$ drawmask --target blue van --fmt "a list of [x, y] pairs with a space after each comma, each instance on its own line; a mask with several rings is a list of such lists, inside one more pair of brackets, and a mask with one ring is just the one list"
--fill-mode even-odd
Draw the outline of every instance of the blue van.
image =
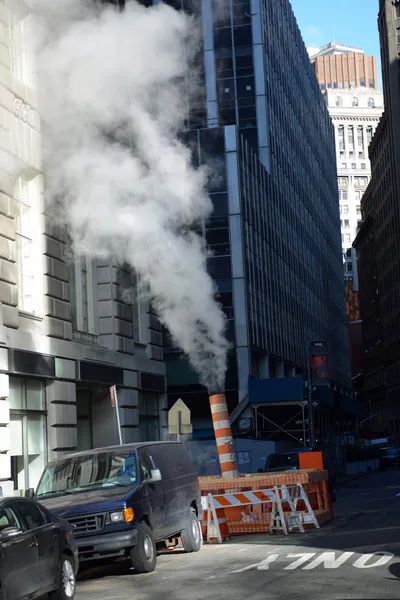
[[71, 454], [55, 460], [48, 464], [41, 477], [36, 492], [29, 490], [26, 495], [36, 498], [47, 508], [75, 526], [74, 532], [79, 553], [79, 563], [123, 556], [129, 557], [135, 570], [142, 573], [154, 571], [156, 564], [156, 545], [164, 542], [173, 544], [180, 536], [184, 550], [191, 552], [200, 551], [202, 538], [200, 522], [203, 516], [199, 481], [194, 465], [184, 444], [172, 442], [147, 442], [102, 448]]

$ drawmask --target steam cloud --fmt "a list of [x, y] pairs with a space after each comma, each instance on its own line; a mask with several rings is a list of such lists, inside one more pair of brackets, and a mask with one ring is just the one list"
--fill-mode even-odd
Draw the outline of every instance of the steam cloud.
[[227, 342], [224, 334], [226, 321], [220, 308], [214, 300], [214, 285], [206, 270], [206, 259], [201, 239], [188, 229], [211, 214], [212, 204], [205, 190], [207, 171], [192, 167], [190, 151], [177, 140], [177, 132], [182, 129], [186, 113], [185, 74], [194, 52], [197, 36], [193, 21], [185, 15], [163, 4], [148, 9], [131, 0], [122, 14], [114, 7], [89, 0], [29, 0], [29, 5], [38, 18], [40, 33], [36, 48], [41, 98], [41, 111], [45, 124], [45, 177], [47, 198], [68, 225], [76, 251], [131, 264], [149, 290], [161, 322], [166, 325], [176, 343], [185, 352], [206, 387], [223, 386], [226, 367]]

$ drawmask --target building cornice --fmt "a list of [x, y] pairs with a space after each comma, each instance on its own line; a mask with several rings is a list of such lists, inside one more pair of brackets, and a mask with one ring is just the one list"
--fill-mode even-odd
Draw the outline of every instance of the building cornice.
[[380, 117], [374, 116], [363, 116], [341, 115], [337, 115], [331, 114], [332, 121], [348, 121], [373, 122], [379, 123], [380, 119]]

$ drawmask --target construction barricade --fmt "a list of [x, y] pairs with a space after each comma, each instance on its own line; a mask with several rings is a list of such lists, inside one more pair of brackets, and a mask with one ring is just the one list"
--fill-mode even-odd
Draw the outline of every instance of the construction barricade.
[[[320, 526], [301, 484], [289, 486], [284, 485], [280, 487], [276, 486], [270, 489], [218, 495], [214, 496], [210, 494], [202, 497], [203, 507], [205, 514], [204, 520], [205, 524], [205, 539], [209, 542], [215, 539], [220, 543], [229, 536], [226, 518], [221, 515], [235, 508], [240, 508], [242, 518], [239, 524], [251, 522], [258, 525], [265, 529], [268, 523], [270, 533], [281, 532], [288, 536], [288, 532], [296, 530], [305, 533], [304, 524], [313, 525], [317, 530]], [[299, 501], [304, 502], [307, 510], [300, 512], [297, 508]], [[262, 507], [263, 511], [253, 512], [256, 507]], [[284, 511], [285, 504], [289, 507], [289, 511]], [[234, 524], [230, 522], [230, 529]], [[268, 506], [270, 510], [265, 510]]]
[[[328, 473], [324, 471], [299, 471], [292, 472], [246, 475], [230, 479], [223, 479], [219, 477], [200, 477], [200, 483], [205, 512], [202, 524], [204, 540], [219, 539], [214, 533], [216, 522], [220, 527], [221, 539], [226, 539], [235, 535], [281, 531], [285, 533], [285, 524], [288, 531], [293, 530], [292, 523], [298, 523], [299, 517], [304, 528], [317, 526], [333, 518], [332, 505], [327, 486]], [[210, 496], [220, 498], [217, 504], [213, 501], [216, 515], [209, 516], [211, 504]], [[277, 494], [278, 489], [279, 503], [274, 514], [274, 499]], [[226, 503], [233, 494], [236, 502], [228, 505]], [[212, 536], [208, 534], [207, 528], [210, 523]], [[258, 496], [254, 495], [248, 496], [249, 491], [253, 494], [260, 492]], [[247, 502], [251, 498], [255, 502]], [[284, 516], [280, 515], [280, 508]]]

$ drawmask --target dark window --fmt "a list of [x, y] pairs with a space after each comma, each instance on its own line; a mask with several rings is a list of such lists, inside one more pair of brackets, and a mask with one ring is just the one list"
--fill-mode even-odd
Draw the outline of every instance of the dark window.
[[210, 193], [215, 192], [221, 192], [226, 190], [227, 188], [226, 180], [225, 163], [224, 157], [218, 158], [214, 157], [211, 165], [212, 169], [210, 174], [210, 178], [208, 184], [208, 190]]
[[250, 147], [254, 149], [257, 149], [258, 145], [258, 137], [257, 128], [254, 127], [250, 128], [242, 129], [241, 132], [247, 141]]
[[224, 136], [220, 129], [208, 129], [200, 131], [200, 144], [203, 155], [208, 156], [223, 155], [225, 150], [224, 140]]
[[246, 107], [240, 107], [239, 110], [239, 122], [240, 126], [252, 125], [256, 126], [256, 107], [254, 106], [248, 106]]
[[0, 511], [0, 533], [4, 529], [8, 527], [14, 527], [22, 530], [23, 528], [20, 520], [18, 516], [11, 507], [10, 505], [3, 507]]
[[216, 78], [221, 79], [234, 78], [233, 66], [233, 62], [232, 57], [227, 57], [225, 58], [220, 58], [215, 60], [216, 70]]
[[237, 87], [237, 94], [238, 98], [251, 96], [255, 96], [255, 90], [254, 77], [242, 77], [237, 79], [236, 83]]
[[211, 215], [211, 218], [217, 216], [223, 216], [227, 215], [228, 211], [228, 202], [226, 193], [219, 193], [210, 195], [213, 205], [214, 209]]
[[229, 256], [227, 257], [214, 257], [209, 259], [207, 264], [209, 273], [214, 279], [222, 279], [231, 278], [231, 261]]
[[220, 125], [226, 125], [235, 124], [236, 122], [236, 112], [235, 108], [229, 108], [227, 109], [220, 109], [219, 111]]
[[253, 59], [252, 55], [245, 55], [243, 56], [236, 56], [236, 71], [237, 77], [247, 76], [249, 75], [253, 75]]
[[246, 46], [252, 46], [252, 37], [251, 26], [251, 25], [234, 28], [234, 43], [235, 47]]
[[229, 228], [229, 222], [227, 217], [225, 216], [226, 217], [215, 218], [210, 220], [207, 224], [207, 229], [209, 230], [214, 229], [218, 229]]
[[206, 236], [207, 244], [211, 245], [216, 244], [222, 244], [229, 243], [229, 230], [224, 228], [225, 229], [210, 229], [206, 231]]
[[244, 2], [233, 4], [233, 19], [234, 25], [245, 25], [250, 23], [250, 19], [251, 9], [249, 0]]
[[219, 80], [217, 83], [217, 94], [219, 102], [224, 101], [235, 98], [235, 91], [234, 78], [230, 79]]
[[145, 479], [151, 478], [151, 471], [157, 468], [151, 455], [148, 450], [141, 450], [140, 453], [140, 464], [143, 477]]
[[32, 502], [22, 501], [17, 503], [18, 508], [22, 515], [24, 521], [28, 530], [32, 530], [43, 526], [46, 524], [46, 520], [39, 509], [37, 505]]
[[233, 297], [232, 293], [225, 292], [218, 295], [216, 299], [218, 303], [222, 305], [224, 308], [228, 307], [228, 308], [233, 306]]
[[232, 41], [231, 28], [215, 29], [214, 34], [214, 46], [216, 50], [223, 48], [232, 48]]
[[226, 338], [229, 343], [233, 345], [235, 344], [235, 336], [234, 321], [229, 319], [225, 333]]
[[160, 445], [152, 448], [152, 454], [160, 468], [163, 477], [167, 479], [174, 479], [194, 472], [194, 468], [190, 456], [184, 447], [177, 446], [172, 445]]

